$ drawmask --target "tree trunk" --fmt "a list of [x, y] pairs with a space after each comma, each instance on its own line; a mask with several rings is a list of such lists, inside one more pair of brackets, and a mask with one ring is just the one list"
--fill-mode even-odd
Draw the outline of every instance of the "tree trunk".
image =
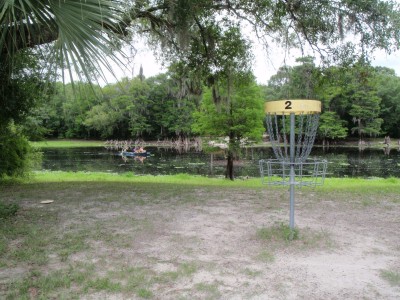
[[233, 171], [233, 154], [229, 149], [228, 152], [227, 161], [226, 174], [226, 178], [232, 180], [234, 180]]
[[231, 131], [229, 135], [228, 148], [227, 161], [226, 174], [226, 178], [229, 178], [230, 180], [234, 180], [233, 171], [233, 165], [235, 144], [234, 137], [234, 133], [232, 132]]

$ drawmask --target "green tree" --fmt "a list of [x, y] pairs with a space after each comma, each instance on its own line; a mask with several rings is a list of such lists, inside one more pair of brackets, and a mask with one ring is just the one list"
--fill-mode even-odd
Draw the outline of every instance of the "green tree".
[[325, 145], [327, 141], [333, 141], [337, 139], [342, 139], [347, 137], [348, 131], [346, 127], [346, 122], [340, 119], [338, 115], [334, 112], [327, 111], [322, 113], [320, 117], [318, 131], [318, 136], [323, 139], [323, 145]]
[[232, 77], [233, 82], [228, 88], [220, 90], [220, 96], [226, 98], [227, 102], [214, 103], [213, 89], [207, 89], [204, 94], [200, 110], [194, 113], [194, 123], [192, 129], [196, 133], [213, 137], [229, 137], [227, 153], [227, 162], [226, 177], [232, 180], [234, 179], [233, 170], [233, 163], [234, 157], [238, 152], [241, 139], [248, 138], [254, 140], [260, 140], [264, 131], [263, 122], [264, 115], [262, 94], [261, 90], [256, 84], [253, 79], [245, 78], [241, 76]]
[[341, 124], [345, 121], [351, 134], [357, 134], [361, 139], [367, 135], [374, 136], [381, 134], [381, 125], [383, 121], [380, 117], [380, 104], [381, 100], [377, 92], [376, 77], [372, 67], [366, 61], [362, 61], [346, 66], [338, 66], [332, 67], [322, 70], [318, 87], [316, 93], [323, 103], [324, 111], [334, 112], [340, 117], [337, 121]]
[[351, 129], [352, 133], [357, 132], [361, 140], [365, 135], [374, 136], [381, 134], [381, 125], [383, 121], [379, 116], [380, 114], [380, 104], [381, 100], [377, 94], [376, 83], [374, 73], [370, 66], [365, 66], [362, 64], [357, 64], [352, 70], [352, 80], [347, 86], [348, 91], [351, 103], [349, 108], [349, 114], [352, 118], [354, 126]]
[[109, 105], [105, 101], [104, 103], [94, 106], [87, 114], [85, 119], [83, 123], [86, 127], [99, 133], [100, 137], [104, 139], [112, 137], [115, 130], [118, 125], [118, 113], [110, 109]]
[[378, 68], [375, 68], [377, 81], [377, 95], [381, 98], [380, 111], [380, 118], [383, 119], [382, 129], [383, 133], [396, 138], [400, 138], [400, 126], [399, 128], [400, 120], [400, 79], [395, 73], [392, 69], [376, 67]]
[[130, 83], [129, 93], [131, 96], [132, 102], [132, 106], [130, 110], [129, 117], [129, 129], [133, 137], [142, 138], [147, 134], [151, 134], [152, 130], [150, 119], [151, 109], [153, 105], [152, 101], [149, 97], [149, 86], [146, 81], [142, 81], [140, 77], [132, 79]]
[[88, 83], [80, 82], [66, 85], [65, 88], [59, 91], [64, 100], [62, 104], [62, 112], [65, 130], [64, 134], [66, 138], [90, 138], [90, 131], [85, 127], [84, 122], [87, 112], [101, 101], [100, 93], [100, 89]]
[[294, 99], [310, 99], [315, 98], [315, 89], [319, 82], [320, 70], [315, 65], [312, 57], [306, 56], [308, 57], [297, 58], [295, 62], [299, 65], [293, 66], [286, 66], [279, 68], [277, 74], [273, 75], [268, 82], [269, 92], [267, 96], [267, 100]]
[[285, 67], [280, 67], [275, 75], [272, 75], [268, 82], [266, 93], [266, 100], [268, 101], [284, 99], [288, 99], [292, 97], [290, 93], [290, 75], [292, 71], [292, 67], [288, 66], [283, 66]]
[[168, 72], [146, 80], [150, 87], [150, 92], [149, 96], [153, 104], [152, 109], [152, 121], [157, 138], [186, 138], [191, 135], [192, 115], [196, 108], [199, 101], [199, 95], [193, 95], [193, 88], [190, 81], [187, 81], [185, 77], [181, 77], [175, 68], [179, 68], [179, 66], [175, 65], [170, 67]]

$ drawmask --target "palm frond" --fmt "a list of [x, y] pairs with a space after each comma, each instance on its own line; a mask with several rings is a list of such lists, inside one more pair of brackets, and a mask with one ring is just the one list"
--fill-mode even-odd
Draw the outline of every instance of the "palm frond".
[[2, 0], [3, 5], [0, 11], [0, 56], [1, 62], [8, 58], [11, 62], [14, 55], [22, 49], [53, 43], [54, 47], [51, 56], [51, 60], [54, 65], [63, 65], [69, 67], [71, 74], [75, 73], [89, 78], [93, 70], [101, 70], [101, 65], [112, 72], [108, 58], [116, 59], [112, 52], [117, 48], [120, 38], [116, 33], [122, 17], [121, 4], [119, 0], [114, 1], [108, 0]]

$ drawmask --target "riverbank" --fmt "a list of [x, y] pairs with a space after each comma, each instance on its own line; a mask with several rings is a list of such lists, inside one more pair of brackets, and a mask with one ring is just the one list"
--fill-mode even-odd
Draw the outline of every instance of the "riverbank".
[[[349, 139], [323, 145], [319, 143], [315, 143], [314, 147], [335, 148], [333, 147], [356, 148], [363, 150], [368, 149], [400, 149], [400, 140], [396, 139], [390, 139], [389, 145], [384, 143], [389, 141], [382, 138], [366, 138], [360, 143], [360, 139]], [[34, 147], [39, 149], [56, 148], [68, 148], [91, 147], [111, 147], [110, 142], [94, 140], [80, 140], [59, 139], [55, 140], [50, 140], [30, 142]], [[142, 142], [141, 145], [145, 147], [169, 147], [188, 148], [192, 147], [201, 148], [202, 144], [200, 140], [196, 140], [194, 146], [188, 143], [168, 141], [150, 141]], [[263, 142], [246, 146], [250, 148], [255, 147], [268, 147], [271, 145], [265, 141]], [[122, 141], [118, 142], [114, 141], [119, 145], [125, 143]], [[131, 140], [129, 145], [131, 145], [133, 143]]]
[[36, 148], [68, 148], [87, 147], [100, 147], [104, 146], [104, 141], [90, 140], [79, 140], [61, 139], [57, 139], [59, 140], [55, 140], [33, 141], [29, 143]]
[[25, 181], [2, 183], [1, 198], [5, 204], [16, 204], [20, 207], [16, 214], [0, 221], [0, 298], [11, 299], [61, 298], [92, 299], [272, 299], [305, 298], [310, 299], [367, 298], [396, 299], [400, 294], [400, 237], [398, 233], [400, 208], [399, 179], [327, 179], [323, 187], [296, 190], [295, 220], [299, 238], [289, 242], [286, 238], [288, 218], [288, 188], [266, 188], [256, 179], [230, 181], [182, 174], [174, 176], [135, 176], [129, 173], [122, 175], [94, 173], [39, 172]]

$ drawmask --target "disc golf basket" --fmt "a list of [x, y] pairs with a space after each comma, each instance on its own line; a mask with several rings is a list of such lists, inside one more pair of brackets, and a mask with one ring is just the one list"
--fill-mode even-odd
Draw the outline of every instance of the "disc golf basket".
[[281, 185], [290, 187], [290, 228], [294, 229], [294, 188], [306, 186], [313, 187], [323, 184], [325, 178], [327, 166], [327, 161], [314, 159], [309, 158], [314, 142], [318, 126], [319, 117], [321, 110], [321, 102], [314, 100], [285, 100], [281, 101], [274, 101], [265, 103], [266, 120], [267, 130], [275, 157], [275, 159], [261, 160], [259, 162], [261, 178], [263, 183], [272, 186]]

